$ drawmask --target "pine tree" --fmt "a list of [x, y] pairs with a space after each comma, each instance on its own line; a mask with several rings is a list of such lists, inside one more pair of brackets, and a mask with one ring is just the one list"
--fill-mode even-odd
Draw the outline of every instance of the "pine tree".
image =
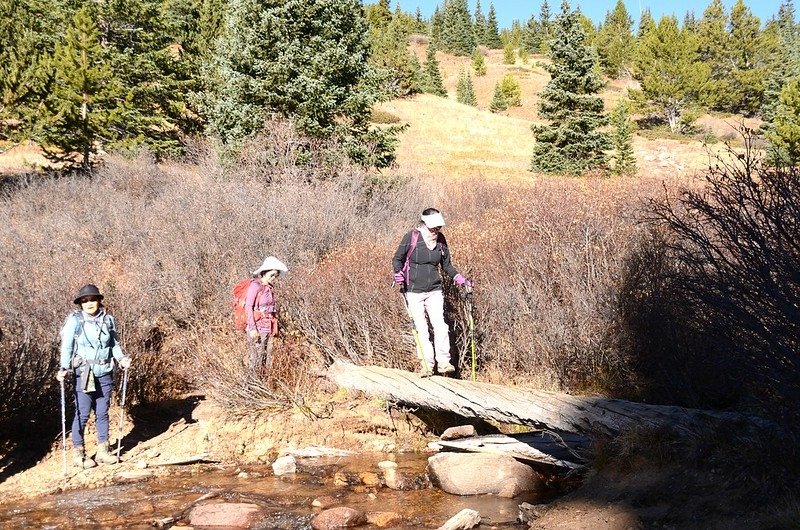
[[472, 106], [477, 106], [477, 102], [471, 77], [468, 72], [461, 71], [457, 85], [456, 96], [456, 100], [460, 103]]
[[477, 47], [473, 53], [472, 60], [472, 66], [475, 72], [475, 76], [484, 76], [487, 72], [487, 68], [483, 53]]
[[515, 51], [513, 46], [511, 43], [507, 43], [503, 48], [503, 63], [506, 64], [511, 65], [515, 64]]
[[617, 78], [627, 73], [632, 62], [634, 47], [634, 38], [632, 32], [632, 21], [622, 0], [617, 0], [614, 10], [607, 12], [604, 23], [598, 32], [595, 44], [604, 73], [613, 78]]
[[628, 104], [623, 100], [614, 107], [611, 116], [611, 124], [613, 129], [612, 136], [612, 142], [614, 150], [614, 165], [613, 170], [615, 174], [622, 175], [634, 175], [636, 172], [636, 160], [633, 148], [632, 135], [633, 137], [633, 125], [630, 119], [630, 112]]
[[20, 140], [31, 135], [39, 105], [49, 91], [50, 75], [49, 56], [55, 47], [55, 38], [54, 21], [49, 18], [51, 11], [36, 13], [36, 6], [22, 0], [0, 0], [0, 140]]
[[680, 132], [682, 126], [681, 115], [688, 108], [699, 103], [701, 93], [710, 75], [708, 65], [699, 61], [696, 37], [688, 31], [679, 29], [677, 19], [673, 17], [662, 17], [657, 26], [645, 32], [637, 47], [637, 54], [634, 67], [634, 78], [640, 82], [641, 89], [630, 91], [631, 95], [648, 111], [660, 114], [668, 124], [673, 132]]
[[417, 6], [414, 17], [415, 23], [415, 32], [420, 33], [427, 33], [428, 26], [423, 17], [419, 6]]
[[549, 42], [552, 38], [552, 24], [550, 7], [548, 1], [549, 0], [543, 0], [540, 7], [539, 21], [541, 37], [540, 38], [540, 47], [538, 51], [539, 53], [544, 54], [548, 53], [549, 49]]
[[444, 97], [447, 97], [447, 93], [444, 87], [438, 61], [436, 58], [436, 49], [434, 45], [429, 44], [426, 51], [426, 59], [423, 68], [423, 75], [424, 79], [423, 88], [424, 92]]
[[371, 28], [378, 30], [386, 28], [392, 20], [392, 13], [390, 7], [390, 0], [378, 0], [378, 3], [366, 5], [364, 9], [366, 16]]
[[685, 13], [682, 28], [688, 32], [692, 34], [696, 34], [699, 30], [699, 23], [695, 16], [694, 11], [690, 10]]
[[437, 4], [431, 18], [430, 27], [430, 31], [431, 41], [437, 49], [441, 49], [442, 44], [444, 21], [444, 15]]
[[240, 139], [261, 131], [272, 113], [292, 119], [301, 132], [318, 137], [335, 138], [347, 145], [351, 158], [361, 163], [383, 165], [391, 163], [393, 155], [389, 152], [372, 153], [370, 142], [390, 149], [391, 138], [376, 138], [384, 132], [391, 137], [396, 131], [369, 129], [370, 108], [383, 95], [370, 84], [374, 72], [368, 64], [369, 51], [368, 24], [362, 13], [360, 0], [290, 0], [266, 3], [260, 0], [231, 0], [225, 34], [220, 41], [213, 65], [220, 83], [206, 98], [210, 132], [227, 144], [236, 144]]
[[519, 82], [516, 77], [510, 74], [505, 74], [502, 79], [498, 82], [502, 95], [508, 106], [518, 107], [522, 105], [521, 96], [521, 87]]
[[123, 91], [118, 80], [114, 78], [110, 62], [106, 60], [100, 41], [101, 34], [87, 8], [83, 7], [76, 13], [67, 29], [64, 43], [56, 46], [53, 62], [55, 83], [39, 123], [41, 132], [38, 138], [48, 156], [54, 160], [69, 162], [75, 152], [81, 154], [80, 165], [86, 170], [92, 165], [92, 156], [107, 144], [108, 139], [116, 136], [114, 129], [122, 125], [126, 115], [125, 110], [120, 104], [124, 102]]
[[654, 28], [656, 24], [650, 12], [649, 8], [644, 8], [641, 13], [637, 31], [637, 42], [641, 40], [645, 35], [646, 33]]
[[700, 60], [710, 67], [711, 77], [703, 93], [703, 102], [714, 109], [721, 110], [730, 108], [735, 88], [731, 85], [732, 69], [730, 52], [731, 48], [730, 37], [727, 30], [729, 19], [721, 0], [712, 0], [711, 4], [707, 7], [699, 24], [698, 39], [698, 51]]
[[495, 10], [493, 3], [490, 3], [487, 18], [486, 29], [484, 38], [486, 46], [487, 46], [491, 49], [498, 49], [502, 47]]
[[754, 115], [762, 104], [770, 57], [775, 50], [770, 50], [766, 39], [760, 29], [760, 20], [752, 14], [749, 8], [745, 6], [742, 0], [738, 0], [731, 10], [730, 25], [730, 45], [729, 56], [733, 67], [731, 72], [730, 85], [735, 91], [729, 98], [730, 103], [726, 110], [747, 115]]
[[793, 2], [789, 0], [781, 4], [776, 18], [768, 23], [763, 33], [764, 39], [769, 43], [765, 46], [772, 51], [772, 60], [769, 70], [770, 72], [765, 82], [765, 91], [760, 113], [765, 123], [765, 127], [769, 127], [769, 123], [773, 120], [779, 101], [781, 92], [787, 80], [800, 76], [800, 38], [798, 38], [798, 29], [795, 19], [795, 12]]
[[599, 129], [609, 122], [603, 110], [603, 100], [597, 95], [605, 83], [595, 69], [596, 53], [585, 43], [586, 36], [576, 11], [571, 10], [567, 0], [563, 0], [560, 14], [556, 21], [550, 52], [551, 63], [545, 66], [552, 78], [540, 94], [539, 116], [552, 122], [548, 125], [534, 126], [533, 130], [536, 138], [532, 161], [532, 170], [547, 173], [579, 174], [590, 169], [604, 169], [606, 165], [606, 156], [604, 152], [609, 146], [609, 135]]
[[503, 92], [500, 82], [497, 82], [495, 86], [493, 98], [490, 104], [489, 110], [493, 113], [496, 113], [504, 111], [509, 107], [508, 101], [506, 99]]
[[202, 57], [209, 57], [213, 52], [217, 39], [224, 30], [224, 24], [225, 16], [228, 6], [228, 0], [200, 0], [199, 26], [198, 30], [199, 36], [199, 52]]
[[441, 33], [441, 47], [442, 51], [455, 55], [464, 56], [470, 56], [475, 46], [475, 42], [473, 37], [472, 24], [466, 0], [446, 0], [444, 8], [443, 23]]
[[800, 79], [791, 79], [783, 88], [775, 115], [773, 127], [767, 137], [771, 144], [772, 150], [770, 157], [772, 164], [779, 165], [795, 166], [800, 165]]
[[[415, 54], [407, 48], [408, 37], [412, 28], [408, 26], [407, 21], [400, 13], [390, 17], [388, 24], [370, 27], [370, 63], [377, 71], [381, 73], [388, 90], [399, 96], [407, 96], [421, 91], [423, 82], [420, 64]], [[384, 24], [384, 18], [376, 18], [377, 24]]]
[[482, 11], [480, 0], [476, 0], [476, 6], [474, 16], [474, 20], [473, 31], [474, 41], [476, 45], [485, 45], [487, 44], [485, 40], [487, 21]]
[[[197, 16], [190, 6], [187, 10], [180, 7], [170, 13], [172, 4], [178, 4], [179, 0], [164, 2], [160, 0], [107, 0], [102, 2], [87, 4], [100, 29], [104, 52], [110, 60], [114, 75], [131, 95], [124, 121], [116, 125], [113, 147], [134, 148], [143, 145], [158, 156], [182, 153], [181, 131], [199, 130], [200, 125], [186, 107], [187, 93], [199, 89], [195, 68], [199, 68], [197, 63], [187, 59], [180, 47], [175, 46], [179, 34], [187, 36], [193, 23], [180, 19], [179, 13]], [[196, 38], [190, 35], [190, 43]]]
[[541, 46], [542, 35], [541, 34], [541, 27], [537, 19], [533, 16], [531, 16], [523, 29], [521, 41], [521, 47], [533, 53], [538, 53]]

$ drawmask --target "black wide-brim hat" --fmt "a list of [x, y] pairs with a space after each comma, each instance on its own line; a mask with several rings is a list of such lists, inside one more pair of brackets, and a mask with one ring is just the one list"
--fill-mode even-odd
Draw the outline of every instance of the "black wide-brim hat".
[[74, 300], [74, 303], [80, 305], [80, 300], [85, 297], [90, 297], [88, 296], [96, 297], [101, 301], [104, 297], [100, 292], [98, 287], [92, 284], [87, 284], [80, 288], [77, 296]]

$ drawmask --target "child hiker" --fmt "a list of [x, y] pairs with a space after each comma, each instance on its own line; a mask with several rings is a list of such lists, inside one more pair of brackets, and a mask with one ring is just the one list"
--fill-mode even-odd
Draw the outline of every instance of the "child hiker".
[[247, 290], [245, 300], [246, 330], [248, 342], [248, 349], [251, 369], [256, 370], [264, 366], [268, 371], [271, 366], [272, 358], [273, 338], [278, 334], [278, 324], [274, 294], [274, 283], [281, 273], [288, 271], [286, 265], [273, 256], [269, 256], [264, 261], [261, 266], [252, 273], [254, 278], [250, 283]]
[[[445, 222], [439, 210], [432, 208], [423, 210], [418, 227], [405, 234], [393, 257], [392, 262], [395, 282], [399, 285], [404, 294], [421, 345], [422, 367], [419, 373], [424, 377], [437, 373], [444, 374], [455, 372], [455, 367], [451, 364], [449, 330], [444, 318], [444, 299], [442, 287], [443, 281], [439, 267], [460, 287], [472, 284], [455, 269], [451, 262], [450, 253], [444, 235], [440, 232]], [[434, 346], [430, 342], [426, 312], [432, 328], [434, 336]], [[437, 366], [434, 372], [434, 360]]]
[[117, 457], [109, 450], [109, 407], [113, 384], [114, 359], [124, 371], [130, 367], [131, 358], [123, 354], [117, 335], [115, 319], [105, 309], [102, 304], [103, 296], [95, 285], [87, 284], [80, 289], [74, 303], [80, 307], [70, 314], [61, 330], [60, 365], [56, 378], [61, 383], [68, 374], [73, 383], [73, 391], [76, 411], [72, 425], [73, 465], [85, 469], [97, 466], [96, 461], [86, 455], [84, 440], [84, 430], [91, 411], [94, 409], [98, 444], [96, 456], [97, 463], [117, 464]]

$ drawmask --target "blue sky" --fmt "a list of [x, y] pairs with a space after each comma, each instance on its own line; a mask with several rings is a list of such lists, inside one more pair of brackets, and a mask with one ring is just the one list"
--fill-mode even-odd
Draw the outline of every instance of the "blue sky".
[[[693, 11], [698, 19], [711, 1], [673, 0], [623, 0], [636, 26], [638, 22], [640, 9], [649, 8], [656, 21], [663, 15], [676, 15], [680, 22], [687, 11]], [[515, 18], [525, 22], [533, 13], [538, 17], [542, 0], [480, 0], [483, 12], [486, 15], [490, 2], [494, 5], [500, 28], [509, 27]], [[573, 8], [577, 6], [596, 23], [601, 22], [605, 17], [606, 12], [614, 8], [617, 0], [570, 0], [570, 4]], [[777, 13], [782, 0], [745, 0], [745, 4], [763, 23]], [[399, 0], [402, 10], [413, 14], [418, 6], [423, 16], [429, 18], [437, 5], [443, 5], [444, 0]], [[561, 0], [548, 0], [551, 12], [555, 16], [560, 10]], [[730, 8], [737, 0], [723, 0], [727, 13], [730, 13]], [[470, 12], [474, 13], [476, 0], [468, 0]], [[364, 4], [375, 3], [378, 0], [364, 0]], [[391, 0], [392, 10], [397, 4], [398, 0]]]

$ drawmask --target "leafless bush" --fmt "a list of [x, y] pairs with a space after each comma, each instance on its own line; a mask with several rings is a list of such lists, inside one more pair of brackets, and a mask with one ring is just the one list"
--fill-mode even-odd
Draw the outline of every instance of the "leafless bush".
[[[205, 148], [198, 148], [191, 164], [158, 165], [146, 154], [133, 161], [113, 157], [90, 178], [78, 176], [46, 179], [9, 193], [0, 212], [0, 252], [3, 256], [0, 321], [4, 336], [0, 343], [0, 381], [8, 382], [0, 391], [1, 413], [29, 410], [33, 400], [45, 395], [50, 407], [58, 405], [52, 377], [57, 367], [58, 331], [80, 285], [91, 282], [100, 286], [113, 313], [117, 316], [124, 348], [136, 358], [129, 392], [134, 401], [156, 400], [179, 392], [189, 384], [238, 384], [240, 374], [229, 380], [213, 352], [226, 348], [232, 358], [245, 351], [244, 339], [231, 326], [231, 287], [270, 254], [280, 256], [293, 271], [312, 270], [318, 260], [355, 239], [369, 243], [406, 220], [416, 208], [413, 181], [383, 180], [330, 155], [325, 161], [303, 158], [308, 143], [298, 151], [290, 145], [272, 145], [281, 142], [292, 143], [292, 132], [280, 128], [250, 145], [232, 170]], [[289, 372], [306, 368], [298, 348], [294, 347], [275, 354], [279, 369], [286, 370], [280, 384], [295, 383], [302, 378]], [[268, 164], [257, 156], [257, 142], [273, 153]], [[293, 281], [291, 273], [285, 280], [289, 292]]]
[[[800, 325], [800, 240], [798, 234], [800, 215], [800, 172], [795, 168], [772, 168], [765, 165], [752, 147], [752, 136], [744, 130], [745, 150], [743, 154], [731, 152], [708, 171], [703, 189], [682, 189], [676, 194], [652, 202], [650, 219], [657, 225], [660, 238], [652, 253], [654, 266], [643, 271], [654, 280], [637, 291], [641, 302], [627, 312], [628, 320], [640, 324], [639, 308], [667, 302], [658, 318], [665, 322], [658, 327], [663, 331], [680, 330], [669, 343], [657, 351], [659, 358], [639, 358], [639, 365], [652, 378], [662, 380], [669, 373], [671, 387], [694, 387], [700, 396], [712, 396], [722, 405], [746, 404], [755, 401], [797, 411], [800, 400], [800, 377], [798, 353]], [[642, 326], [633, 338], [653, 337], [653, 326]]]

